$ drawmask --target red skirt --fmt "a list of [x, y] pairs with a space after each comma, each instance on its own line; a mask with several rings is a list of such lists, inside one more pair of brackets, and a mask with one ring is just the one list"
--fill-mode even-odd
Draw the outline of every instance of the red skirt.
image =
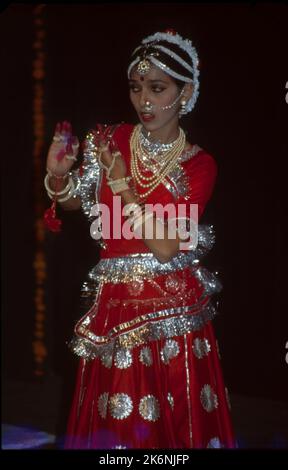
[[209, 321], [200, 331], [192, 332], [171, 338], [156, 340], [129, 350], [121, 357], [117, 353], [111, 358], [100, 357], [90, 361], [81, 358], [74, 398], [68, 425], [65, 449], [157, 448], [236, 448], [230, 417], [228, 392], [224, 385], [219, 358], [219, 352], [212, 325]]

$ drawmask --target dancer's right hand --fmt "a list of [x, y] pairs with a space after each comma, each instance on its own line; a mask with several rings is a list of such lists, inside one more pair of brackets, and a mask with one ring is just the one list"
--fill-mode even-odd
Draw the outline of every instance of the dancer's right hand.
[[53, 176], [60, 177], [66, 175], [70, 170], [77, 158], [79, 147], [79, 141], [77, 137], [72, 135], [72, 127], [70, 123], [66, 121], [61, 122], [63, 123], [57, 123], [54, 134], [53, 139], [48, 152], [46, 167], [47, 171], [52, 173]]

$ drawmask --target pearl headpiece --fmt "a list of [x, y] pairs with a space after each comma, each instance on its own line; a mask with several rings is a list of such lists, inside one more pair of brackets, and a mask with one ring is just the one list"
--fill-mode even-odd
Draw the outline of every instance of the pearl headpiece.
[[[195, 48], [192, 44], [191, 40], [182, 38], [178, 33], [172, 30], [167, 30], [164, 32], [158, 32], [143, 39], [140, 46], [134, 50], [133, 54], [145, 46], [148, 48], [150, 46], [157, 50], [164, 52], [181, 65], [185, 69], [187, 70], [187, 76], [183, 74], [180, 74], [173, 70], [164, 63], [156, 58], [157, 54], [146, 51], [144, 60], [146, 64], [147, 59], [156, 66], [174, 78], [187, 83], [193, 83], [193, 93], [186, 105], [186, 112], [190, 112], [194, 107], [199, 95], [199, 61], [197, 52]], [[191, 59], [192, 65], [187, 63], [186, 61], [175, 52], [169, 49], [167, 45], [157, 44], [162, 41], [173, 44], [178, 45], [179, 48], [186, 52]], [[132, 61], [128, 68], [128, 79], [130, 76], [131, 70], [137, 63], [139, 70], [141, 69], [141, 59], [138, 55], [135, 60]], [[147, 73], [149, 70], [147, 67]]]

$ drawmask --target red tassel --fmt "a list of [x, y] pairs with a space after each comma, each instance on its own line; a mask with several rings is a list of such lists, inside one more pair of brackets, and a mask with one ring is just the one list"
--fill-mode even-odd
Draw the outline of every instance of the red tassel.
[[47, 229], [53, 232], [60, 232], [61, 230], [62, 222], [61, 220], [56, 218], [56, 201], [54, 200], [50, 208], [47, 209], [44, 214], [44, 224]]

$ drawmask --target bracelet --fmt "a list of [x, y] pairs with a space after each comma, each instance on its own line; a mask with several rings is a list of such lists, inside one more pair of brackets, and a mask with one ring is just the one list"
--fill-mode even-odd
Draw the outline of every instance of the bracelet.
[[49, 194], [54, 196], [55, 195], [62, 195], [66, 193], [71, 187], [72, 181], [73, 181], [71, 176], [69, 174], [69, 180], [65, 188], [62, 190], [58, 192], [59, 191], [53, 191], [50, 187], [48, 182], [49, 178], [49, 174], [47, 174], [44, 179], [44, 185], [48, 193]]
[[112, 186], [113, 186], [114, 183], [122, 182], [123, 181], [128, 182], [130, 181], [132, 177], [130, 176], [126, 177], [124, 177], [114, 180], [116, 179], [109, 179], [111, 180], [107, 182], [107, 185]]
[[73, 197], [73, 194], [75, 190], [75, 186], [73, 181], [72, 179], [71, 188], [68, 193], [67, 195], [60, 199], [60, 198], [58, 199], [57, 197], [57, 202], [61, 202], [60, 203], [64, 202], [68, 200], [72, 197]]
[[107, 182], [107, 185], [109, 185], [111, 190], [114, 193], [112, 194], [116, 194], [124, 190], [129, 189], [129, 185], [126, 183], [129, 182], [131, 179], [131, 177], [124, 177], [126, 178], [122, 178], [115, 180], [111, 180]]
[[62, 197], [63, 198], [58, 198], [56, 194], [56, 196], [54, 196], [48, 192], [47, 195], [48, 193], [49, 198], [53, 200], [56, 197], [57, 202], [64, 202], [71, 198], [71, 197], [76, 197], [76, 195], [74, 196], [75, 188], [76, 190], [74, 183], [72, 179], [71, 187], [67, 194]]
[[72, 181], [71, 187], [68, 192], [68, 193], [63, 196], [62, 198], [58, 198], [58, 193], [57, 195], [53, 195], [48, 192], [47, 193], [49, 197], [49, 198], [53, 200], [56, 197], [57, 202], [63, 202], [67, 200], [71, 197], [73, 196], [73, 192], [75, 191], [75, 186], [73, 182]]
[[72, 175], [71, 174], [70, 172], [65, 173], [63, 176], [59, 176], [55, 174], [50, 170], [47, 167], [46, 170], [49, 176], [52, 177], [56, 178], [57, 179], [65, 179], [68, 175]]

